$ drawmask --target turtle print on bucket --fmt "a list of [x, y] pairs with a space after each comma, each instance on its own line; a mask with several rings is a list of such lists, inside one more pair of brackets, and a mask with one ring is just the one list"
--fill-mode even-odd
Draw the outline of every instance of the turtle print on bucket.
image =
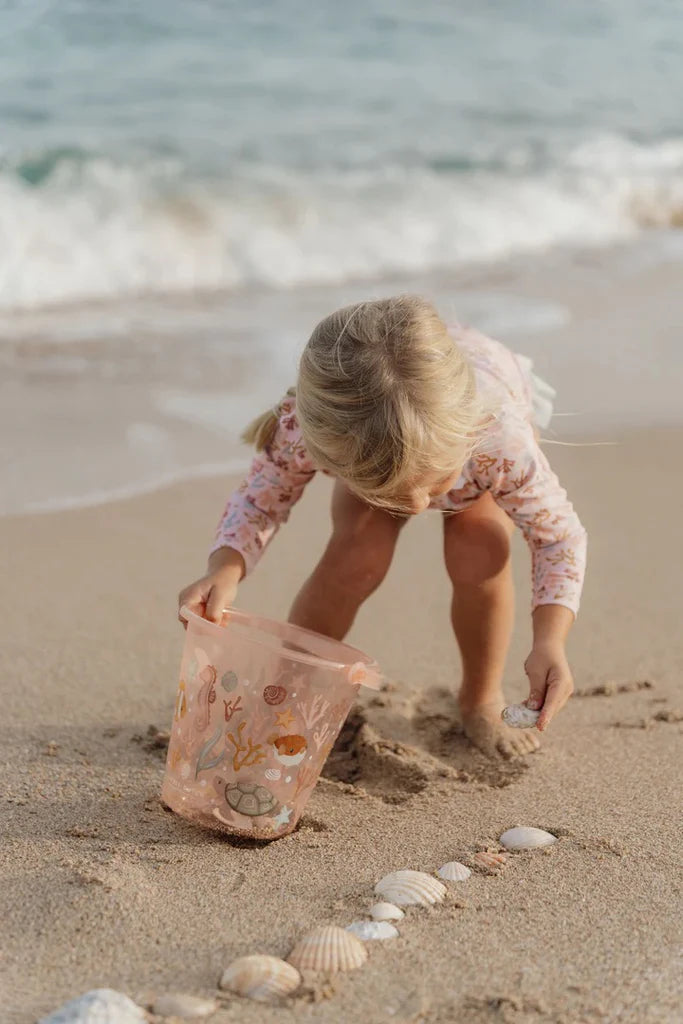
[[264, 815], [273, 810], [277, 803], [276, 799], [270, 791], [264, 787], [255, 783], [238, 782], [234, 784], [228, 784], [225, 789], [225, 797], [229, 806], [238, 813], [253, 817]]

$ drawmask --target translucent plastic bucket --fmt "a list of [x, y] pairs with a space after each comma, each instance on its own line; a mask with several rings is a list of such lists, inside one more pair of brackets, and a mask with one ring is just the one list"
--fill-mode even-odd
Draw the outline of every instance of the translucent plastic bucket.
[[181, 613], [188, 623], [162, 793], [163, 802], [181, 816], [213, 829], [265, 839], [281, 837], [294, 829], [361, 685], [379, 688], [380, 676], [377, 664], [356, 649], [304, 629], [229, 609], [218, 626], [183, 608]]

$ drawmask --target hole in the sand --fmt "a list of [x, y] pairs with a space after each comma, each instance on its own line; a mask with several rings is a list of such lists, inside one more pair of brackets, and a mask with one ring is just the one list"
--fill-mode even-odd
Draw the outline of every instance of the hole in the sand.
[[318, 833], [330, 831], [330, 826], [323, 822], [308, 815], [304, 815], [298, 824], [297, 831], [304, 831], [306, 830]]
[[346, 721], [324, 768], [325, 777], [342, 782], [362, 785], [367, 792], [391, 804], [402, 803], [411, 796], [424, 790], [428, 782], [428, 775], [419, 763], [419, 752], [403, 745], [383, 739], [367, 722], [363, 709], [354, 708]]

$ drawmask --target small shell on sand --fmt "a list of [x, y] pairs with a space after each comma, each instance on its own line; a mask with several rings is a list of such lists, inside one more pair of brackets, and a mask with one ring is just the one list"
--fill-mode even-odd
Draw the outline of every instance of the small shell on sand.
[[475, 865], [489, 872], [495, 872], [500, 870], [505, 864], [507, 860], [507, 854], [485, 850], [475, 853], [472, 859]]
[[535, 727], [541, 712], [529, 708], [523, 704], [518, 704], [505, 707], [502, 712], [501, 718], [509, 727], [522, 729]]
[[374, 904], [369, 908], [369, 913], [373, 920], [378, 921], [390, 921], [402, 919], [405, 915], [403, 911], [397, 906], [388, 902], [379, 902]]
[[469, 868], [457, 861], [445, 863], [436, 873], [444, 880], [454, 882], [461, 882], [466, 880], [470, 877], [471, 873]]
[[425, 873], [411, 870], [403, 870], [388, 874], [375, 885], [375, 893], [400, 906], [407, 905], [431, 905], [443, 900], [447, 891], [443, 884], [432, 876]]
[[316, 929], [301, 939], [292, 950], [288, 959], [297, 969], [333, 973], [355, 969], [363, 965], [367, 958], [367, 950], [361, 941], [354, 935], [337, 926], [324, 926]]
[[181, 993], [167, 993], [156, 998], [151, 1005], [151, 1009], [154, 1014], [165, 1017], [173, 1017], [183, 1019], [200, 1019], [214, 1013], [218, 1007], [216, 1000], [203, 998]]
[[545, 847], [551, 845], [557, 841], [556, 836], [539, 828], [519, 826], [508, 830], [501, 835], [500, 841], [503, 846], [510, 850], [526, 850]]
[[147, 1018], [143, 1010], [125, 995], [110, 989], [96, 989], [88, 992], [72, 1000], [46, 1017], [40, 1019], [39, 1024], [145, 1024]]
[[276, 957], [267, 955], [247, 955], [236, 960], [224, 971], [220, 980], [219, 987], [256, 1001], [267, 1002], [276, 1000], [289, 994], [299, 987], [301, 980], [299, 972], [294, 966]]
[[356, 936], [363, 941], [378, 940], [383, 940], [395, 938], [400, 934], [394, 925], [386, 921], [357, 921], [346, 927], [346, 931]]

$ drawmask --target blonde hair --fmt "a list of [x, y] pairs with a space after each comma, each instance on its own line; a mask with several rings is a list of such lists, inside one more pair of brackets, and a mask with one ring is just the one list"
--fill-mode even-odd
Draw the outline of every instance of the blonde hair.
[[[308, 454], [316, 465], [343, 479], [354, 492], [371, 504], [401, 511], [402, 497], [425, 475], [448, 477], [465, 463], [472, 451], [487, 413], [477, 397], [473, 372], [432, 305], [418, 296], [402, 296], [359, 303], [336, 311], [316, 325], [301, 357], [297, 387], [287, 394], [296, 394], [296, 412]], [[278, 424], [279, 407], [254, 420], [242, 437], [262, 450], [272, 442]]]

